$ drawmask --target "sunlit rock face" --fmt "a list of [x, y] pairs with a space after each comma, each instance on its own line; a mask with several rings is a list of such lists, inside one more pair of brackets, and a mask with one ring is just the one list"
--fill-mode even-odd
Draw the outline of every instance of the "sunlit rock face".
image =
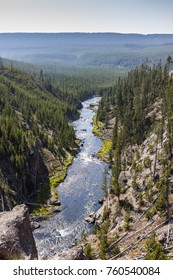
[[77, 246], [75, 247], [70, 249], [65, 252], [64, 252], [60, 254], [56, 254], [53, 258], [55, 260], [84, 260], [86, 259], [86, 255], [85, 257], [83, 249], [81, 246]]
[[0, 259], [21, 259], [26, 260], [37, 259], [37, 251], [32, 233], [31, 226], [29, 218], [29, 212], [27, 206], [22, 204], [15, 207], [10, 211], [0, 213]]

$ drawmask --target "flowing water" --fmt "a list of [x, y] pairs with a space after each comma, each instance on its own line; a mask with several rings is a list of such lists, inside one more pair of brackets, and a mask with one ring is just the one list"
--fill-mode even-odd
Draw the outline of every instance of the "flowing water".
[[79, 119], [72, 124], [75, 129], [77, 138], [82, 140], [83, 144], [80, 151], [74, 159], [72, 164], [68, 169], [67, 176], [63, 183], [58, 186], [57, 190], [60, 198], [61, 204], [63, 210], [46, 220], [41, 222], [41, 227], [34, 231], [34, 235], [40, 259], [45, 258], [51, 258], [56, 253], [62, 252], [71, 247], [73, 243], [81, 238], [81, 232], [90, 233], [93, 227], [86, 222], [85, 219], [91, 212], [98, 210], [100, 206], [98, 202], [99, 198], [103, 196], [102, 185], [105, 172], [105, 169], [108, 170], [108, 166], [105, 162], [93, 156], [100, 150], [103, 143], [99, 138], [92, 133], [92, 119], [95, 113], [91, 108], [89, 104], [97, 102], [101, 99], [99, 97], [95, 97], [84, 102]]

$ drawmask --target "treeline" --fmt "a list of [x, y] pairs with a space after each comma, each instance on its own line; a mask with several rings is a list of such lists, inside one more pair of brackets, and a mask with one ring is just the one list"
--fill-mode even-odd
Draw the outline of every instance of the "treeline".
[[118, 70], [108, 69], [95, 68], [65, 67], [57, 67], [57, 64], [48, 63], [45, 67], [43, 64], [43, 70], [41, 70], [38, 76], [39, 77], [44, 80], [46, 86], [52, 85], [56, 90], [59, 94], [59, 98], [71, 104], [77, 105], [79, 109], [81, 105], [80, 103], [85, 100], [94, 96], [102, 96], [108, 89], [114, 85], [119, 76], [124, 76], [126, 72], [125, 70], [117, 69]]
[[106, 121], [107, 114], [105, 113], [112, 111], [112, 117], [116, 117], [116, 120], [114, 128], [113, 145], [114, 149], [116, 146], [121, 133], [121, 139], [124, 147], [127, 143], [134, 144], [140, 144], [145, 138], [152, 122], [147, 116], [149, 110], [149, 106], [154, 103], [157, 98], [161, 98], [164, 102], [163, 103], [163, 112], [165, 117], [168, 112], [168, 105], [171, 101], [170, 95], [172, 90], [172, 79], [169, 79], [169, 72], [172, 61], [171, 57], [168, 57], [167, 62], [163, 68], [160, 61], [155, 67], [150, 67], [147, 62], [140, 67], [133, 70], [128, 73], [127, 77], [119, 79], [116, 83], [115, 87], [109, 89], [107, 93], [103, 98], [100, 103], [97, 114], [97, 119], [101, 121]]

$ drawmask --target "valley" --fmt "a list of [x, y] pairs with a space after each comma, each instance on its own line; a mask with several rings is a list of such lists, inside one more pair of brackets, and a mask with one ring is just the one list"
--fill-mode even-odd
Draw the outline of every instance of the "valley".
[[[16, 211], [20, 211], [20, 215], [25, 215], [27, 222], [27, 231], [31, 225], [36, 246], [33, 255], [41, 259], [155, 259], [173, 259], [173, 194], [173, 173], [172, 169], [173, 129], [172, 121], [173, 101], [173, 83], [172, 72], [173, 66], [172, 35], [150, 35], [109, 33], [89, 34], [76, 33], [72, 34], [17, 34], [0, 34], [0, 116], [0, 218], [4, 219], [6, 213], [10, 221], [10, 212], [17, 218]], [[0, 258], [22, 258], [22, 253], [11, 255], [6, 248], [6, 255], [0, 236]]]

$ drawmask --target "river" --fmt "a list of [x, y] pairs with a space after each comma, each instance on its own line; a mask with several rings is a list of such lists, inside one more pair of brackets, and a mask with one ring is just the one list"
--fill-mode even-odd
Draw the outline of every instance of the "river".
[[99, 138], [92, 133], [93, 123], [92, 125], [92, 120], [95, 113], [90, 106], [91, 103], [95, 103], [99, 101], [100, 97], [96, 97], [83, 102], [83, 107], [81, 110], [80, 118], [72, 123], [75, 130], [77, 138], [81, 140], [83, 144], [80, 151], [75, 157], [71, 166], [69, 166], [66, 178], [57, 188], [63, 210], [60, 212], [55, 214], [47, 220], [41, 222], [40, 228], [34, 231], [34, 235], [39, 256], [40, 259], [50, 259], [55, 254], [66, 250], [71, 247], [76, 240], [80, 240], [82, 232], [89, 233], [91, 232], [93, 226], [88, 224], [85, 219], [90, 213], [99, 209], [100, 205], [98, 201], [103, 195], [102, 186], [105, 170], [108, 170], [108, 165], [100, 159], [93, 156], [99, 151], [103, 143]]

